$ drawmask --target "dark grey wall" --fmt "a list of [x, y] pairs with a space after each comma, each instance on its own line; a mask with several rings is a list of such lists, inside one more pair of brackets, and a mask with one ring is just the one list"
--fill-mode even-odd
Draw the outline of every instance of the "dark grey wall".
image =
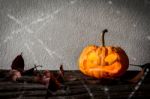
[[100, 34], [102, 30], [106, 28], [109, 30], [109, 34], [106, 35], [106, 44], [109, 45], [120, 46], [125, 49], [130, 59], [130, 63], [135, 64], [143, 64], [150, 61], [150, 0], [0, 0], [0, 63], [1, 69], [9, 69], [12, 61], [17, 55], [23, 52], [23, 56], [25, 60], [26, 68], [32, 67], [34, 63], [35, 64], [40, 64], [44, 66], [43, 69], [58, 69], [59, 65], [63, 63], [65, 69], [78, 69], [77, 60], [82, 49], [89, 44], [93, 44], [100, 45]]

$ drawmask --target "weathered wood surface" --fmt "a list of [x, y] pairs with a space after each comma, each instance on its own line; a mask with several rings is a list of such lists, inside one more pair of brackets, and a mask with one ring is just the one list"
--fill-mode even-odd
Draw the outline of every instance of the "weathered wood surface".
[[[88, 77], [84, 75], [78, 71], [65, 71], [65, 76], [72, 76], [77, 78], [71, 81], [65, 81], [65, 84], [66, 88], [61, 88], [63, 89], [56, 91], [58, 92], [54, 92], [52, 96], [49, 96], [49, 99], [129, 99], [129, 96], [133, 93], [135, 94], [130, 98], [133, 99], [139, 99], [143, 98], [147, 99], [150, 98], [150, 75], [148, 74], [143, 81], [141, 81], [139, 87], [138, 85], [139, 83], [135, 84], [133, 84], [118, 80], [99, 80]], [[0, 74], [1, 74], [0, 79], [0, 99], [8, 99], [6, 98], [13, 99], [44, 99], [46, 95], [47, 90], [46, 92], [47, 87], [43, 85], [34, 83], [29, 83], [25, 82], [19, 83], [8, 81], [3, 81], [3, 74], [7, 71], [2, 71], [1, 69]]]

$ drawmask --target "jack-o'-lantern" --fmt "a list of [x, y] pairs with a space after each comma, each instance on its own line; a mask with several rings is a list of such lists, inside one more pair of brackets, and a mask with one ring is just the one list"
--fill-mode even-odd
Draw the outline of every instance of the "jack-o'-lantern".
[[78, 62], [79, 64], [79, 68], [81, 72], [88, 76], [94, 77], [97, 78], [115, 78], [119, 77], [125, 73], [129, 65], [129, 60], [127, 55], [123, 49], [119, 47], [109, 46], [105, 46], [104, 37], [105, 33], [109, 31], [106, 28], [102, 33], [102, 46], [91, 45], [84, 48], [80, 55]]

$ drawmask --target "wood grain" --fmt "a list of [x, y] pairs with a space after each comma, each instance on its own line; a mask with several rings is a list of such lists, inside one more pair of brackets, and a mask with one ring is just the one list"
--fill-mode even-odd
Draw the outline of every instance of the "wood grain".
[[[49, 99], [92, 99], [87, 90], [83, 84], [83, 82], [84, 82], [91, 92], [93, 96], [94, 99], [108, 99], [109, 97], [112, 99], [127, 99], [129, 95], [134, 89], [136, 85], [137, 84], [135, 84], [124, 82], [120, 80], [108, 80], [104, 79], [100, 80], [85, 76], [81, 73], [78, 71], [65, 71], [65, 76], [66, 78], [70, 76], [75, 78], [77, 79], [67, 80], [65, 81], [65, 85], [61, 85], [63, 86], [67, 86], [65, 88], [63, 87], [59, 90], [55, 92], [54, 92], [52, 96], [49, 96]], [[13, 99], [19, 98], [22, 99], [44, 99], [46, 94], [46, 91], [47, 87], [43, 85], [35, 83], [23, 82], [15, 82], [7, 81], [3, 80], [4, 74], [9, 71], [3, 70], [0, 71], [1, 76], [0, 81], [0, 99], [8, 99], [6, 98]], [[141, 98], [150, 97], [150, 93], [149, 95], [150, 89], [150, 75], [148, 74], [138, 90], [137, 90], [132, 98], [134, 99]], [[130, 74], [130, 75], [134, 72], [129, 72], [128, 75]], [[51, 72], [55, 72], [57, 71], [53, 71]], [[3, 74], [3, 78], [2, 76]]]

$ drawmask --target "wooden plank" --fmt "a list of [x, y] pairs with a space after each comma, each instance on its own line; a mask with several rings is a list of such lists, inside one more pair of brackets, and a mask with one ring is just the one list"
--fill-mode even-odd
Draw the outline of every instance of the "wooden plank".
[[[135, 87], [138, 84], [131, 84], [119, 81], [120, 80], [100, 80], [91, 78], [84, 75], [81, 72], [77, 71], [65, 71], [65, 73], [66, 77], [70, 75], [76, 78], [75, 80], [65, 81], [65, 85], [68, 88], [59, 90], [58, 91], [53, 93], [53, 96], [50, 96], [49, 99], [58, 99], [62, 98], [69, 99], [83, 99], [81, 98], [91, 99], [91, 97], [88, 90], [90, 90], [90, 93], [93, 95], [94, 99], [108, 99], [108, 97], [111, 97], [111, 99], [125, 99], [134, 91]], [[12, 98], [16, 99], [15, 98], [23, 97], [20, 99], [41, 99], [45, 98], [46, 92], [46, 86], [40, 84], [32, 83], [19, 83], [7, 81], [0, 81], [0, 99]], [[148, 75], [141, 86], [139, 88], [135, 93], [136, 94], [132, 97], [135, 98], [148, 96], [146, 97], [150, 97], [150, 93], [149, 95], [150, 89], [150, 80], [149, 75]], [[9, 71], [0, 71], [0, 72], [4, 74]], [[56, 72], [58, 71], [53, 71]]]

